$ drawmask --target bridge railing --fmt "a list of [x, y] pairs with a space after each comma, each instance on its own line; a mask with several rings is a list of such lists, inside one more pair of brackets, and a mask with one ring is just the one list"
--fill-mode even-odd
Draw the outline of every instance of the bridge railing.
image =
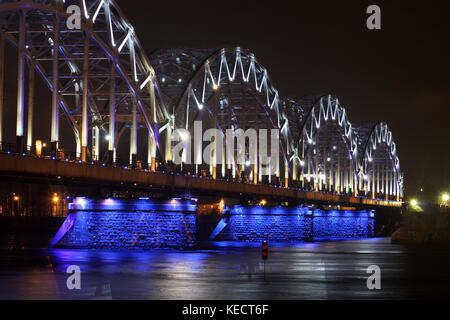
[[[118, 159], [108, 159], [106, 155], [102, 157], [93, 155], [89, 156], [86, 162], [81, 161], [81, 153], [71, 152], [66, 152], [62, 149], [52, 152], [49, 147], [42, 149], [40, 155], [37, 155], [36, 148], [31, 146], [19, 146], [14, 143], [10, 143], [0, 142], [0, 153], [26, 157], [41, 158], [56, 161], [61, 161], [75, 163], [82, 165], [86, 164], [120, 168], [127, 170], [134, 170], [151, 171], [151, 165], [142, 161], [138, 161], [131, 163]], [[248, 176], [243, 176], [233, 175], [229, 172], [218, 172], [215, 179], [210, 173], [209, 166], [205, 165], [196, 167], [187, 165], [182, 166], [171, 163], [165, 163], [161, 160], [156, 168], [157, 172], [167, 173], [218, 180], [221, 181], [248, 184], [253, 184]], [[396, 201], [396, 196], [391, 196], [386, 197], [384, 194], [377, 194], [374, 199], [367, 195], [364, 190], [358, 190], [357, 195], [358, 198], [372, 200]], [[307, 191], [315, 191], [313, 183], [303, 185], [298, 181], [290, 179], [288, 189]], [[278, 177], [273, 177], [270, 179], [266, 176], [259, 184], [281, 188], [285, 188]], [[350, 188], [342, 192], [338, 192], [332, 188], [330, 191], [326, 190], [316, 191], [317, 193], [326, 194], [339, 194], [345, 196], [354, 196], [354, 191]]]

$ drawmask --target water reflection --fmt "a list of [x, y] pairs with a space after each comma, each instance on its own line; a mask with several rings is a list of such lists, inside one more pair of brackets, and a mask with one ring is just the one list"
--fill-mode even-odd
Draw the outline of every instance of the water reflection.
[[[27, 251], [0, 250], [0, 299], [15, 299], [360, 299], [373, 298], [394, 299], [438, 296], [450, 298], [450, 279], [446, 271], [450, 265], [450, 251], [419, 250], [391, 244], [386, 239], [371, 239], [367, 240], [279, 245], [270, 247], [265, 280], [263, 275], [264, 267], [261, 257], [260, 244], [209, 243], [200, 250], [182, 251], [159, 249], [149, 251], [129, 250], [72, 250], [50, 249]], [[366, 285], [366, 267], [376, 263], [382, 270], [382, 291], [368, 291]], [[68, 276], [65, 271], [73, 264], [81, 268], [81, 290], [68, 290], [66, 284]], [[421, 276], [420, 284], [413, 280]], [[438, 261], [444, 266], [436, 267]]]

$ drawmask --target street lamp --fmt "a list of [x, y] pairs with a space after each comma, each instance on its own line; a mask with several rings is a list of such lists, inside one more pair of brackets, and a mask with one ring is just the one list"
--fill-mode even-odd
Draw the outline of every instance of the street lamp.
[[416, 199], [412, 199], [410, 203], [411, 203], [412, 206], [417, 206], [418, 205], [418, 201]]
[[440, 205], [443, 206], [447, 206], [448, 203], [450, 199], [450, 197], [448, 193], [445, 193], [441, 195], [441, 201]]

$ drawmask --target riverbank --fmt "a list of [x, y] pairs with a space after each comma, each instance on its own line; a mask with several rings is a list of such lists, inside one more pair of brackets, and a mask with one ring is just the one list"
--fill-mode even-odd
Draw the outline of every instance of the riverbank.
[[408, 213], [403, 216], [402, 225], [392, 236], [392, 243], [401, 244], [425, 244], [450, 246], [450, 213], [436, 212], [430, 213], [422, 212], [420, 213]]
[[59, 217], [39, 217], [21, 216], [17, 217], [7, 216], [0, 216], [0, 248], [13, 248], [17, 249], [24, 248], [46, 248], [66, 218]]

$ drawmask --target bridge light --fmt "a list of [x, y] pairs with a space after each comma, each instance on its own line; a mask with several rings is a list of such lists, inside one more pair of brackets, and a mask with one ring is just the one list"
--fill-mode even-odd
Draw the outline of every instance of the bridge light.
[[163, 84], [164, 83], [166, 82], [166, 78], [164, 77], [163, 76], [161, 80]]
[[180, 132], [179, 135], [180, 133], [180, 137], [182, 141], [187, 141], [188, 139], [188, 135], [184, 132]]
[[42, 154], [42, 149], [43, 145], [41, 140], [36, 140], [35, 144], [35, 148], [36, 156], [40, 157]]
[[180, 77], [178, 80], [178, 83], [181, 83], [182, 81], [182, 79]]

